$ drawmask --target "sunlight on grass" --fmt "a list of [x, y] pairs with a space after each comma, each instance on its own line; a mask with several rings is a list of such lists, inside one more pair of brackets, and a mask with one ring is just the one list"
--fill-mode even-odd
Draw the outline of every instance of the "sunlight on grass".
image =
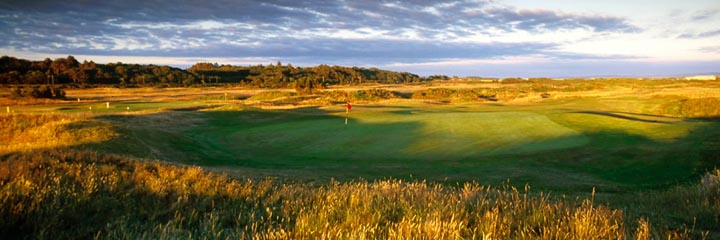
[[112, 126], [106, 122], [90, 119], [83, 115], [36, 114], [10, 114], [10, 115], [0, 115], [0, 142], [5, 143], [0, 146], [0, 154], [5, 154], [18, 151], [29, 151], [40, 149], [75, 146], [83, 144], [96, 143], [101, 143], [119, 135], [111, 129]]
[[[661, 220], [654, 216], [631, 218], [622, 209], [615, 209], [595, 201], [595, 196], [572, 198], [554, 196], [525, 187], [520, 189], [505, 185], [494, 187], [471, 183], [448, 186], [440, 183], [394, 180], [331, 182], [320, 186], [309, 183], [283, 182], [272, 180], [238, 180], [196, 168], [135, 160], [88, 151], [53, 150], [5, 155], [0, 163], [0, 236], [32, 236], [40, 238], [88, 238], [135, 239], [139, 238], [166, 239], [188, 238], [193, 239], [469, 239], [644, 239], [649, 235], [659, 239], [683, 239], [708, 237], [706, 229], [716, 229], [717, 219], [709, 218], [692, 227], [669, 228], [652, 223]], [[701, 215], [711, 216], [720, 212], [719, 172], [712, 172], [700, 184], [679, 188], [645, 198], [641, 206], [650, 207], [682, 203], [684, 212], [690, 209]]]
[[584, 137], [578, 132], [553, 122], [545, 116], [529, 112], [469, 112], [467, 113], [439, 113], [416, 115], [410, 119], [417, 121], [422, 125], [417, 141], [404, 150], [409, 154], [425, 154], [462, 153], [467, 156], [478, 155], [492, 155], [512, 152], [516, 153], [568, 148], [581, 146], [587, 143], [588, 139]]

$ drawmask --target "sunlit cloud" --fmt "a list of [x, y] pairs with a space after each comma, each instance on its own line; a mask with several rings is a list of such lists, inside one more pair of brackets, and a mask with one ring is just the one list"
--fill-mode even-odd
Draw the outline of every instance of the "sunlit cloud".
[[[448, 66], [475, 64], [506, 65], [553, 61], [559, 63], [581, 60], [604, 61], [718, 61], [720, 53], [707, 48], [720, 40], [717, 27], [720, 22], [719, 7], [679, 3], [675, 6], [651, 6], [656, 15], [644, 12], [630, 15], [621, 8], [596, 4], [591, 8], [582, 8], [586, 3], [570, 4], [561, 8], [549, 4], [545, 7], [519, 0], [383, 1], [244, 1], [240, 3], [228, 0], [208, 1], [142, 1], [138, 0], [80, 1], [30, 1], [8, 0], [0, 3], [0, 48], [42, 56], [73, 55], [94, 56], [110, 59], [114, 57], [138, 57], [137, 62], [153, 59], [153, 63], [187, 66], [186, 59], [249, 59], [295, 61], [299, 64], [323, 63], [386, 67], [401, 67], [420, 66], [442, 70]], [[28, 58], [36, 55], [17, 55]]]

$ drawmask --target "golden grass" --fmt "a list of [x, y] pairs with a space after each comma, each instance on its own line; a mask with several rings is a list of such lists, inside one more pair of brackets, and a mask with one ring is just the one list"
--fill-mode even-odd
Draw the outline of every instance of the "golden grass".
[[[264, 180], [238, 180], [205, 171], [197, 167], [187, 167], [135, 160], [87, 151], [50, 150], [6, 155], [0, 160], [0, 234], [2, 238], [28, 237], [33, 238], [98, 238], [206, 239], [509, 239], [643, 239], [654, 238], [685, 239], [710, 236], [691, 229], [654, 228], [646, 218], [637, 220], [627, 219], [623, 211], [595, 203], [592, 198], [559, 198], [540, 192], [506, 186], [491, 187], [473, 183], [451, 186], [425, 182], [393, 180], [337, 182], [321, 185]], [[702, 190], [701, 201], [719, 203], [720, 185], [715, 182], [673, 193], [688, 197]], [[720, 179], [720, 171], [707, 176], [710, 182]], [[627, 225], [628, 221], [639, 223], [635, 227]]]
[[0, 155], [20, 151], [28, 151], [47, 148], [65, 147], [83, 144], [94, 143], [99, 143], [108, 140], [118, 135], [112, 131], [110, 123], [89, 119], [84, 115], [36, 114], [2, 114], [0, 117], [0, 142], [5, 143], [0, 146]]

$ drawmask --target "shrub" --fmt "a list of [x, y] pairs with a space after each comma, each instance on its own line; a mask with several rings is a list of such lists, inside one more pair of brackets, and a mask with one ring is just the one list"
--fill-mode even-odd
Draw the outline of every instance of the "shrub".
[[49, 86], [34, 86], [30, 87], [13, 87], [11, 90], [11, 98], [44, 98], [65, 99], [65, 91], [62, 89]]
[[383, 99], [387, 99], [398, 98], [398, 96], [394, 93], [390, 91], [384, 89], [372, 88], [374, 89], [364, 90], [360, 90], [353, 92], [351, 96], [354, 101], [374, 101]]
[[435, 88], [431, 89], [427, 89], [415, 92], [412, 94], [411, 98], [416, 99], [420, 99], [437, 100], [457, 102], [465, 102], [488, 101], [497, 101], [498, 92], [501, 90], [497, 89], [481, 88], [471, 89], [462, 89], [456, 90], [441, 88]]
[[248, 98], [247, 100], [256, 101], [268, 101], [284, 99], [284, 98], [293, 97], [297, 95], [296, 93], [283, 91], [264, 91], [259, 93]]
[[353, 91], [348, 92], [344, 91], [327, 91], [322, 93], [322, 99], [332, 102], [337, 103], [349, 101], [357, 102], [358, 101], [375, 101], [387, 99], [400, 98], [396, 93], [389, 91], [385, 89], [373, 88], [373, 89]]
[[441, 88], [431, 88], [419, 91], [418, 91], [412, 94], [411, 98], [416, 99], [425, 99], [438, 100], [449, 99], [451, 96], [455, 91], [451, 89]]

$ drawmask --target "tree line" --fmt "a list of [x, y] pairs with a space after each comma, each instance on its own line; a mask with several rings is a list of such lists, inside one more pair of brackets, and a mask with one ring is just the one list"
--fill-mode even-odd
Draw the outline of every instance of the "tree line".
[[72, 56], [52, 60], [48, 58], [41, 61], [31, 61], [3, 55], [0, 59], [0, 84], [68, 84], [83, 85], [106, 84], [125, 86], [167, 85], [180, 86], [215, 84], [240, 84], [264, 88], [294, 87], [299, 89], [320, 88], [330, 85], [345, 84], [386, 83], [409, 83], [435, 80], [438, 76], [428, 77], [421, 77], [415, 74], [404, 72], [397, 72], [372, 68], [348, 67], [322, 65], [311, 67], [297, 67], [290, 64], [284, 65], [279, 62], [275, 64], [246, 66], [220, 65], [216, 63], [197, 63], [186, 70], [167, 66], [116, 63], [100, 64], [90, 61], [79, 62]]
[[41, 61], [32, 61], [4, 56], [0, 58], [0, 84], [75, 84], [79, 85], [92, 84], [148, 85], [160, 84], [189, 85], [197, 82], [197, 77], [181, 69], [165, 66], [115, 63], [99, 64], [89, 61], [78, 62], [73, 56], [52, 60], [48, 58]]
[[293, 86], [297, 87], [312, 86], [320, 86], [352, 84], [375, 83], [411, 83], [415, 82], [428, 81], [428, 78], [422, 78], [418, 75], [406, 72], [397, 72], [372, 68], [333, 66], [326, 65], [324, 64], [312, 67], [298, 67], [291, 64], [283, 65], [280, 61], [275, 64], [246, 66], [220, 65], [216, 63], [198, 63], [189, 68], [188, 71], [200, 77], [202, 81], [229, 83], [238, 82], [260, 87], [282, 87]]

